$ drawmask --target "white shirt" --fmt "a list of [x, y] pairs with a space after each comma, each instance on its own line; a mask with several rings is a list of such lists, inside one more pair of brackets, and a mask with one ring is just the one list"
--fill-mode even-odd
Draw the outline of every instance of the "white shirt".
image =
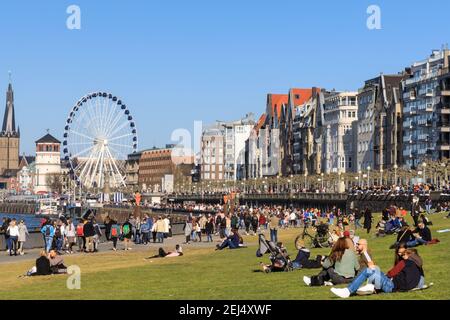
[[170, 223], [169, 219], [166, 218], [163, 220], [165, 224], [164, 232], [167, 233], [169, 232], [169, 227]]
[[9, 226], [7, 230], [9, 230], [10, 237], [11, 236], [17, 236], [18, 238], [19, 234], [19, 229], [17, 225], [13, 226]]

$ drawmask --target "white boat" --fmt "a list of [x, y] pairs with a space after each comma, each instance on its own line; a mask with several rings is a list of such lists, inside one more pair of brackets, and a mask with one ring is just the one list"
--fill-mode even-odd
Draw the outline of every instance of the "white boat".
[[38, 215], [58, 215], [58, 201], [57, 199], [49, 198], [43, 198], [38, 200], [38, 209], [36, 213]]

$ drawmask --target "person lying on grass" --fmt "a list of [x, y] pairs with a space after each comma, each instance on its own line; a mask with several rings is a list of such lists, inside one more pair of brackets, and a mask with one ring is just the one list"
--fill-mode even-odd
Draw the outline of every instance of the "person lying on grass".
[[144, 259], [149, 259], [163, 257], [176, 257], [181, 256], [183, 255], [183, 251], [181, 246], [178, 243], [175, 248], [175, 251], [166, 253], [163, 248], [159, 248], [158, 253], [158, 254]]
[[[417, 288], [422, 289], [425, 285], [425, 281], [423, 269], [423, 264], [422, 260], [415, 249], [407, 249], [405, 244], [401, 244], [396, 251], [395, 266], [386, 274], [382, 273], [378, 267], [377, 269], [373, 262], [370, 262], [368, 267], [362, 272], [345, 288], [331, 288], [331, 292], [342, 298], [347, 298], [356, 293], [365, 294], [370, 294], [378, 292], [383, 292], [388, 293], [409, 291]], [[360, 286], [368, 279], [370, 283], [360, 289]]]
[[242, 239], [239, 234], [237, 229], [232, 229], [232, 231], [230, 235], [219, 245], [218, 243], [215, 250], [221, 250], [227, 247], [231, 248], [229, 249], [234, 249], [239, 248], [242, 243]]
[[299, 242], [300, 248], [295, 259], [292, 263], [294, 269], [302, 269], [300, 268], [307, 269], [320, 268], [322, 267], [322, 263], [326, 256], [317, 255], [315, 260], [311, 259], [309, 259], [310, 257], [310, 250], [306, 248], [303, 241]]
[[353, 246], [353, 241], [349, 238], [341, 237], [336, 242], [333, 247], [329, 256], [324, 261], [322, 265], [323, 269], [318, 275], [311, 277], [304, 276], [303, 281], [309, 286], [317, 286], [350, 283], [355, 276], [356, 272], [360, 267], [355, 251], [351, 249]]

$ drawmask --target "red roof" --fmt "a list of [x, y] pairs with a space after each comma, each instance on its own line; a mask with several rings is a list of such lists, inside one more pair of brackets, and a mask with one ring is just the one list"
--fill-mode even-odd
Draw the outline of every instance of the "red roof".
[[255, 128], [256, 132], [258, 133], [261, 128], [264, 124], [266, 120], [267, 116], [266, 113], [263, 113], [260, 117], [257, 123], [254, 128]]
[[304, 89], [296, 88], [292, 88], [291, 90], [290, 88], [290, 93], [292, 93], [293, 101], [294, 106], [297, 106], [302, 105], [309, 100], [312, 96], [313, 90], [312, 88]]
[[280, 117], [281, 113], [281, 109], [283, 104], [287, 104], [288, 102], [288, 95], [282, 94], [268, 94], [269, 101], [271, 101], [270, 109], [271, 115], [271, 117], [273, 117], [275, 113], [275, 107], [277, 112], [278, 117]]

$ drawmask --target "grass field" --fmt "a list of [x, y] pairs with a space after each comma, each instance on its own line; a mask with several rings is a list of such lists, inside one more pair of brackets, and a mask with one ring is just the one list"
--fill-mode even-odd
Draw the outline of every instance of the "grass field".
[[[248, 236], [244, 238], [249, 247], [244, 249], [215, 251], [211, 248], [196, 248], [192, 246], [184, 246], [185, 255], [178, 258], [145, 260], [143, 258], [157, 252], [154, 248], [151, 252], [106, 252], [94, 255], [69, 256], [65, 258], [66, 265], [77, 264], [81, 269], [81, 290], [69, 290], [66, 286], [67, 275], [41, 277], [19, 278], [17, 276], [30, 268], [30, 262], [0, 264], [0, 297], [10, 299], [193, 299], [271, 299], [275, 300], [296, 299], [337, 299], [330, 291], [330, 287], [308, 288], [302, 281], [303, 276], [318, 273], [319, 269], [263, 274], [258, 266], [260, 261], [268, 262], [267, 256], [260, 258], [255, 257], [257, 237]], [[427, 284], [433, 282], [434, 286], [428, 290], [406, 293], [383, 294], [361, 297], [354, 297], [350, 299], [450, 299], [450, 233], [436, 233], [436, 230], [450, 228], [450, 219], [444, 219], [444, 214], [431, 215], [433, 236], [442, 242], [436, 245], [418, 247], [419, 253], [423, 258]], [[393, 251], [387, 248], [394, 242], [394, 236], [379, 238], [361, 233], [360, 235], [368, 239], [376, 263], [385, 271], [393, 265]], [[293, 240], [301, 229], [289, 229], [280, 231], [279, 238], [287, 245], [289, 253], [294, 254]], [[313, 249], [312, 255], [328, 253], [329, 249]]]

